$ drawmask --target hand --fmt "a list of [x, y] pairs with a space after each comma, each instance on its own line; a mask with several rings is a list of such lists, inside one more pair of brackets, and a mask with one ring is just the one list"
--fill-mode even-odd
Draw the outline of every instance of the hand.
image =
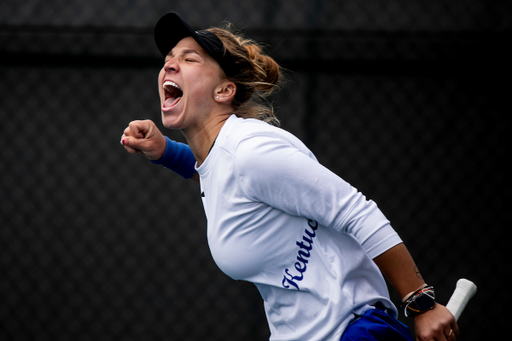
[[422, 341], [454, 341], [459, 333], [458, 325], [454, 317], [448, 309], [437, 303], [434, 309], [418, 315], [414, 317], [415, 323], [415, 331], [417, 340]]
[[163, 156], [166, 146], [166, 139], [152, 120], [137, 120], [129, 123], [129, 126], [125, 129], [121, 139], [121, 143], [129, 153], [134, 154], [140, 152], [146, 157], [151, 160], [158, 160]]

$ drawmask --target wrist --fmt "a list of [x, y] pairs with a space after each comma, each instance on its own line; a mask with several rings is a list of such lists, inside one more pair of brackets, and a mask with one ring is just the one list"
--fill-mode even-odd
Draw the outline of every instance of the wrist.
[[173, 148], [172, 147], [172, 143], [178, 143], [170, 139], [167, 136], [163, 135], [164, 141], [162, 150], [159, 154], [160, 156], [156, 158], [149, 158], [150, 161], [154, 164], [164, 165], [165, 166], [168, 162], [169, 164], [169, 157], [171, 157]]
[[431, 286], [423, 286], [411, 294], [407, 298], [407, 295], [405, 299], [401, 307], [402, 307], [405, 316], [408, 317], [412, 316], [416, 316], [425, 312], [433, 309], [436, 305], [434, 288]]

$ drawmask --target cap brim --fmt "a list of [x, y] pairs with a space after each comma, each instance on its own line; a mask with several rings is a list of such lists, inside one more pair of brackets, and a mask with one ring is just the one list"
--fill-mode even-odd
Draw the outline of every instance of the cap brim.
[[193, 29], [182, 19], [180, 15], [174, 12], [170, 12], [160, 18], [155, 26], [154, 33], [154, 37], [157, 47], [164, 57], [184, 38], [191, 36], [201, 45], [201, 39]]

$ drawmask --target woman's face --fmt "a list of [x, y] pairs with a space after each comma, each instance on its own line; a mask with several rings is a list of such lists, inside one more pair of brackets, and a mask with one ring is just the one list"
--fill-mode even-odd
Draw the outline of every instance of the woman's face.
[[203, 122], [212, 112], [215, 106], [215, 89], [222, 83], [220, 67], [216, 61], [200, 47], [198, 43], [190, 36], [181, 40], [166, 57], [164, 65], [160, 72], [158, 81], [163, 125], [168, 128], [179, 129], [185, 129], [195, 126], [201, 126]]

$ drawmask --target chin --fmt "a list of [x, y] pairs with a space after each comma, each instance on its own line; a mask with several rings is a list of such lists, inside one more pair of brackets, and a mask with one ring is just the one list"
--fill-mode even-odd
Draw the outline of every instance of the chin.
[[163, 126], [169, 129], [172, 129], [177, 130], [182, 128], [182, 120], [180, 116], [172, 115], [171, 114], [162, 112], [162, 122]]

